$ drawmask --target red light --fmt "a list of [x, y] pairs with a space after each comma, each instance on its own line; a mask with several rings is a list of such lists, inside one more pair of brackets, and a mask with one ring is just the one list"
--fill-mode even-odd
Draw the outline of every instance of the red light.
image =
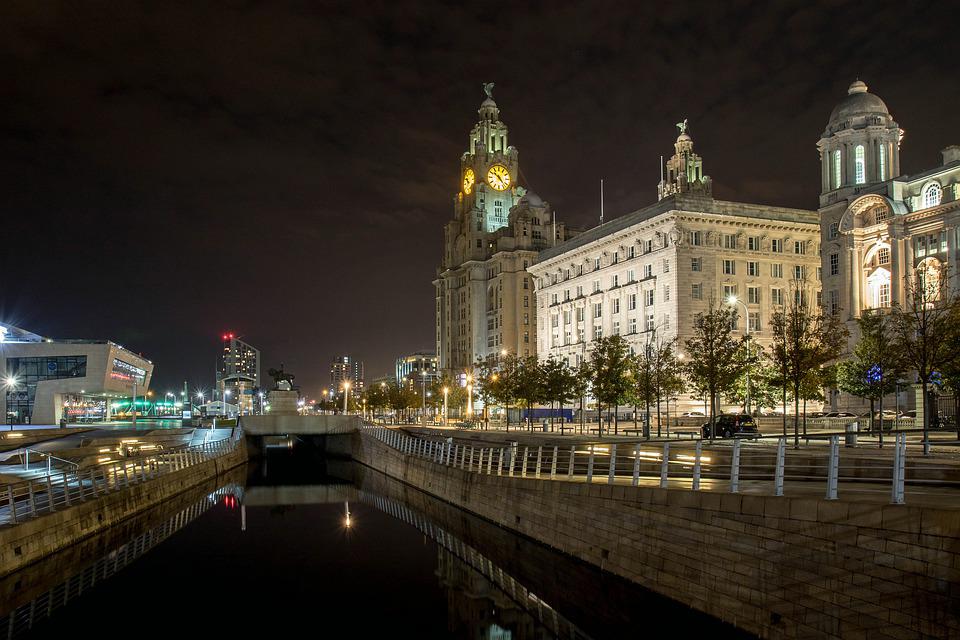
[[223, 340], [227, 340], [228, 338], [227, 334], [224, 334], [223, 336]]
[[234, 334], [230, 333], [232, 334], [229, 334], [229, 338], [232, 339], [234, 338]]

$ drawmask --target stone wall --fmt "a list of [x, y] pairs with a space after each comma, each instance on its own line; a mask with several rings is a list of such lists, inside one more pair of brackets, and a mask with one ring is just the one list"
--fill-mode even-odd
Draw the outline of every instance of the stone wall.
[[14, 572], [66, 547], [109, 528], [153, 506], [213, 477], [225, 474], [229, 470], [248, 461], [246, 448], [242, 439], [233, 451], [216, 459], [197, 464], [84, 502], [11, 526], [0, 528], [0, 577]]
[[763, 637], [952, 637], [960, 635], [960, 510], [769, 496], [756, 496], [480, 475], [404, 455], [373, 438], [359, 435], [354, 437], [354, 457], [358, 461], [475, 514]]

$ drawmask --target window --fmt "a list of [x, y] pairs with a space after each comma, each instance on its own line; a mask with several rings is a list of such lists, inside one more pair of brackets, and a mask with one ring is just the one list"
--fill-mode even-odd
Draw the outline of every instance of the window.
[[830, 276], [838, 275], [839, 271], [839, 254], [834, 253], [830, 255]]
[[600, 280], [596, 280], [594, 281], [593, 282], [593, 293], [597, 293], [601, 292]]
[[747, 272], [749, 276], [759, 276], [759, 263], [754, 261], [748, 261], [747, 264]]
[[627, 249], [627, 257], [630, 258], [634, 258], [636, 254], [635, 251], [635, 245], [631, 244]]
[[750, 312], [748, 316], [748, 326], [750, 332], [761, 332], [760, 312]]
[[579, 284], [576, 288], [576, 297], [579, 298], [583, 297], [583, 286]]
[[611, 264], [618, 264], [619, 262], [619, 251], [612, 253]]
[[737, 285], [723, 285], [723, 301], [727, 301], [729, 298], [737, 296]]
[[602, 318], [602, 301], [601, 303], [597, 303], [593, 305], [593, 318]]
[[698, 272], [702, 271], [702, 258], [697, 257], [691, 259], [691, 271]]
[[865, 169], [865, 153], [863, 145], [857, 145], [855, 148], [855, 180], [856, 184], [863, 184], [866, 182]]
[[648, 264], [644, 266], [644, 278], [648, 278], [652, 277], [652, 265]]
[[611, 277], [611, 287], [614, 288], [619, 286], [619, 276], [620, 275], [616, 274]]
[[663, 299], [666, 303], [670, 301], [670, 288], [669, 284], [664, 286], [663, 295]]
[[644, 242], [643, 240], [644, 253], [648, 253], [652, 252], [652, 240], [645, 240]]
[[794, 241], [794, 253], [800, 255], [805, 255], [806, 251], [805, 252], [806, 244], [802, 241]]
[[942, 197], [942, 190], [939, 184], [935, 183], [931, 183], [924, 188], [922, 196], [923, 208], [928, 208], [937, 206], [940, 204]]
[[782, 263], [773, 263], [771, 266], [771, 277], [776, 278], [783, 278], [783, 267]]
[[481, 239], [477, 239], [476, 242], [476, 248], [478, 249], [482, 249], [482, 241]]
[[829, 291], [828, 310], [831, 315], [837, 315], [839, 312], [839, 292], [836, 290]]
[[523, 281], [523, 288], [526, 290], [530, 289], [529, 288], [529, 280], [528, 278], [524, 278]]
[[[525, 325], [529, 325], [529, 315], [528, 313], [524, 313], [523, 318], [523, 324]], [[567, 321], [569, 318], [569, 312], [566, 312], [567, 317]]]
[[670, 263], [669, 259], [664, 259], [663, 262], [663, 273], [669, 273], [670, 269]]
[[696, 283], [691, 285], [691, 296], [693, 299], [700, 300], [702, 299], [702, 295], [703, 289], [701, 283]]
[[564, 300], [565, 302], [570, 301], [570, 290], [565, 288], [564, 293]]
[[702, 231], [691, 231], [689, 234], [690, 244], [693, 246], [698, 246], [702, 245]]
[[612, 300], [612, 313], [616, 314], [620, 312], [620, 298], [616, 298]]
[[628, 310], [635, 310], [636, 308], [636, 302], [637, 298], [636, 294], [630, 294], [628, 297]]
[[748, 295], [748, 304], [760, 304], [760, 291], [759, 287], [748, 287], [747, 291]]
[[783, 294], [782, 289], [778, 288], [771, 288], [771, 300], [774, 305], [783, 305]]
[[618, 321], [614, 321], [612, 325], [612, 331], [613, 335], [620, 335], [620, 322]]
[[883, 247], [878, 250], [877, 257], [878, 264], [885, 265], [890, 263], [890, 248]]
[[594, 259], [594, 270], [599, 270], [601, 267], [601, 259], [598, 257]]
[[828, 239], [835, 239], [838, 235], [838, 223], [834, 222], [829, 225]]
[[559, 326], [559, 316], [557, 315], [552, 315], [551, 318], [551, 327], [556, 328]]
[[629, 269], [627, 275], [627, 279], [628, 283], [632, 283], [635, 282], [635, 270], [631, 269]]
[[629, 321], [629, 333], [636, 333], [637, 331], [637, 319], [635, 318], [630, 318]]
[[[568, 309], [563, 311], [563, 321], [565, 325], [571, 323], [571, 321], [572, 315], [571, 310]], [[526, 313], [525, 316], [526, 318]]]
[[603, 336], [602, 326], [597, 324], [594, 328], [594, 339], [596, 340], [600, 340]]
[[654, 305], [655, 301], [655, 294], [653, 288], [648, 290], [644, 291], [644, 306], [650, 306]]
[[879, 148], [879, 181], [886, 181], [885, 163], [886, 164], [886, 144], [881, 144]]
[[654, 314], [649, 312], [646, 317], [645, 328], [646, 331], [653, 331], [655, 327]]
[[554, 305], [558, 303], [558, 295], [557, 293], [553, 293], [552, 295], [551, 293], [551, 304]]
[[836, 189], [840, 188], [842, 179], [841, 160], [841, 152], [839, 149], [834, 151], [833, 156], [833, 188]]
[[670, 326], [670, 314], [668, 313], [664, 313], [662, 317], [662, 325], [663, 329], [668, 330], [669, 330]]
[[724, 259], [723, 262], [723, 273], [729, 275], [735, 275], [735, 260], [728, 260]]
[[723, 234], [723, 248], [728, 249], [736, 249], [736, 236], [732, 234]]
[[752, 236], [748, 238], [748, 250], [753, 251], [760, 251], [760, 238], [758, 237]]
[[578, 307], [576, 310], [576, 318], [577, 322], [580, 322], [584, 321], [585, 312], [584, 311], [584, 307]]
[[805, 279], [806, 275], [806, 271], [804, 266], [798, 265], [794, 265], [794, 280], [801, 281]]

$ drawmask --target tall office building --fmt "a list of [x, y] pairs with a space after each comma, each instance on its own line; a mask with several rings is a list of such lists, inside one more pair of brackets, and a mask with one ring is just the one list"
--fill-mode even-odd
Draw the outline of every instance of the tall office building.
[[438, 361], [436, 354], [427, 352], [418, 352], [401, 357], [396, 360], [395, 382], [400, 385], [402, 380], [406, 379], [418, 385], [423, 383], [428, 385], [439, 378]]
[[352, 390], [352, 393], [358, 393], [364, 389], [364, 369], [363, 362], [349, 356], [337, 356], [331, 364], [330, 375], [330, 384], [335, 393], [339, 392], [342, 388], [345, 381], [350, 381]]
[[436, 293], [436, 343], [440, 369], [451, 374], [463, 373], [479, 359], [505, 350], [521, 356], [536, 353], [534, 330], [536, 318], [531, 277], [527, 269], [536, 259], [538, 252], [572, 236], [573, 232], [556, 220], [550, 204], [518, 183], [521, 175], [517, 149], [508, 144], [508, 129], [492, 96], [492, 83], [484, 86], [486, 96], [479, 109], [479, 120], [469, 133], [467, 149], [460, 158], [460, 190], [453, 196], [454, 216], [445, 226], [443, 259], [434, 282]]
[[222, 338], [222, 348], [217, 371], [217, 386], [221, 400], [236, 406], [240, 414], [250, 414], [255, 412], [255, 405], [258, 401], [254, 395], [254, 389], [259, 388], [261, 383], [260, 370], [260, 351], [249, 344], [241, 340], [234, 333], [223, 333]]

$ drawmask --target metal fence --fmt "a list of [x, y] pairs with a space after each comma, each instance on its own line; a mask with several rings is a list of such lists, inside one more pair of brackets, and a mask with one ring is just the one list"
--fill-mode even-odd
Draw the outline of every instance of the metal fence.
[[226, 455], [235, 449], [241, 438], [241, 431], [237, 428], [229, 438], [151, 455], [114, 460], [106, 454], [95, 467], [48, 474], [42, 477], [11, 484], [0, 488], [0, 525], [15, 525], [21, 522], [143, 482]]
[[[820, 455], [811, 455], [809, 451], [788, 450], [787, 438], [779, 437], [776, 447], [750, 446], [739, 440], [733, 440], [732, 445], [711, 447], [709, 441], [659, 442], [594, 442], [558, 445], [524, 445], [514, 442], [506, 446], [476, 446], [452, 440], [413, 437], [399, 430], [380, 427], [366, 427], [360, 432], [377, 439], [407, 455], [480, 474], [539, 479], [684, 488], [695, 490], [708, 489], [721, 492], [784, 495], [786, 482], [792, 483], [791, 490], [800, 493], [821, 492], [827, 500], [837, 499], [841, 482], [857, 482], [859, 491], [870, 486], [880, 495], [889, 488], [889, 501], [898, 505], [905, 502], [906, 454], [906, 433], [894, 434], [893, 457], [854, 458], [841, 465], [840, 435], [829, 435], [829, 448]], [[927, 471], [936, 468], [928, 464]]]

